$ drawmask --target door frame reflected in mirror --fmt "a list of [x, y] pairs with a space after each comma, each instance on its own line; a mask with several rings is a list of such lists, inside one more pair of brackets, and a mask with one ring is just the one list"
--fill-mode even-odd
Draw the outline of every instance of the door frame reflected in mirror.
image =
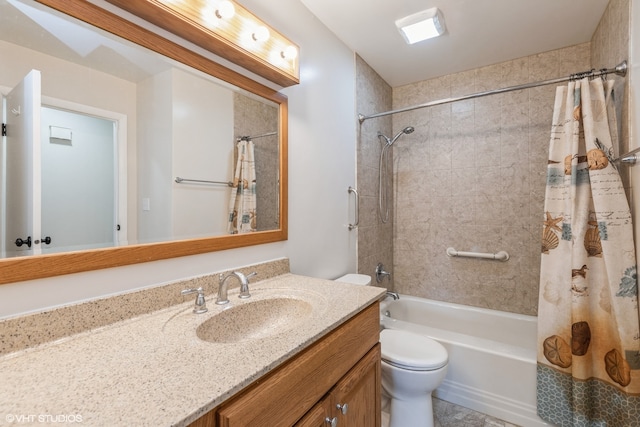
[[271, 101], [279, 105], [279, 122], [278, 126], [279, 144], [279, 228], [272, 230], [243, 234], [219, 236], [99, 249], [2, 259], [0, 261], [0, 284], [16, 282], [159, 260], [287, 240], [288, 233], [288, 101], [286, 96], [247, 77], [223, 66], [176, 43], [164, 38], [117, 15], [86, 1], [50, 0], [35, 0], [40, 3], [172, 59]]

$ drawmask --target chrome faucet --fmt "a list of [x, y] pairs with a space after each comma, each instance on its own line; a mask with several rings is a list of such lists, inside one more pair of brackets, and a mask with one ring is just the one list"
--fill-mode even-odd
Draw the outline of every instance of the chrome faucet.
[[398, 293], [397, 292], [387, 291], [385, 297], [391, 297], [395, 300], [398, 300], [400, 297]]
[[228, 275], [220, 274], [219, 277], [219, 287], [218, 292], [217, 299], [215, 303], [219, 305], [227, 304], [229, 301], [227, 295], [228, 287], [227, 280], [232, 277], [236, 277], [240, 282], [240, 292], [238, 296], [240, 298], [248, 298], [251, 296], [249, 292], [249, 278], [256, 276], [258, 272], [254, 272], [246, 276], [240, 272], [234, 271]]
[[375, 273], [376, 275], [376, 281], [377, 283], [381, 283], [385, 277], [390, 281], [391, 277], [391, 273], [384, 270], [384, 266], [382, 263], [378, 263], [376, 267]]
[[197, 298], [196, 296], [195, 304], [193, 309], [193, 313], [197, 314], [201, 314], [207, 312], [208, 310], [206, 306], [206, 302], [204, 296], [204, 292], [202, 287], [197, 288], [185, 289], [181, 291], [181, 295], [186, 295], [190, 294], [197, 293]]

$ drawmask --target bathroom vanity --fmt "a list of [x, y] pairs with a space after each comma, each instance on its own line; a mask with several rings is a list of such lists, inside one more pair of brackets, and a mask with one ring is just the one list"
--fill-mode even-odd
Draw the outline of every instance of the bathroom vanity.
[[380, 346], [378, 342], [379, 318], [379, 306], [375, 303], [307, 349], [225, 403], [196, 421], [192, 426], [240, 427], [245, 426], [329, 426], [334, 419], [339, 426], [380, 426]]
[[[283, 274], [251, 284], [251, 299], [238, 299], [238, 288], [229, 290], [229, 305], [216, 305], [212, 293], [215, 276], [208, 277], [207, 313], [194, 315], [192, 294], [185, 298], [185, 302], [139, 316], [0, 356], [0, 417], [34, 415], [34, 419], [21, 419], [21, 425], [38, 424], [38, 415], [56, 415], [81, 417], [83, 425], [226, 426], [330, 426], [380, 426], [380, 386], [379, 301], [385, 290], [381, 288], [359, 286], [289, 274]], [[2, 321], [0, 325], [0, 343], [11, 335], [24, 333], [26, 323]], [[46, 312], [41, 329], [54, 328], [51, 314]], [[177, 293], [174, 283], [170, 293]]]

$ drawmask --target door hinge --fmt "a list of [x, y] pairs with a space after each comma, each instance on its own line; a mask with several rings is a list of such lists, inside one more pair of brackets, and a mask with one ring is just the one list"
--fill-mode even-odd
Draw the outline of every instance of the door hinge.
[[6, 136], [7, 134], [7, 127], [5, 123], [2, 123], [2, 136]]

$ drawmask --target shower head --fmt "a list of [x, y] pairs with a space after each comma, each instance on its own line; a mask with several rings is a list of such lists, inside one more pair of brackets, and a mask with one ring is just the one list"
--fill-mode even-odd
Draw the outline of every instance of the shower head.
[[392, 138], [390, 138], [385, 135], [379, 131], [378, 132], [378, 138], [382, 137], [386, 141], [386, 145], [389, 146], [393, 145], [398, 138], [402, 135], [404, 134], [408, 134], [413, 133], [415, 129], [411, 126], [407, 126], [399, 132]]
[[401, 135], [406, 134], [408, 134], [407, 135], [415, 131], [414, 127], [410, 126], [407, 126], [395, 135], [390, 141], [388, 139], [388, 145], [393, 145], [395, 142]]

